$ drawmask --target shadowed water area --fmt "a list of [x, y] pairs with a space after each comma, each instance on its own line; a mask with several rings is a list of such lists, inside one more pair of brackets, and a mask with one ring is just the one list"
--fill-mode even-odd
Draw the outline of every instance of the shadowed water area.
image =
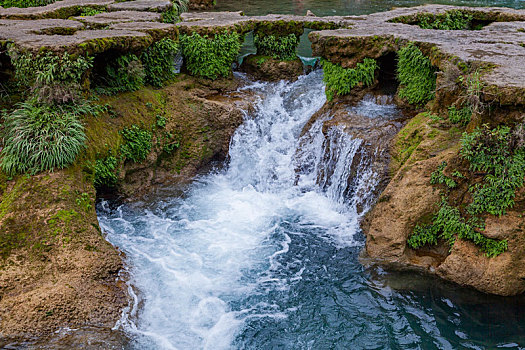
[[[525, 342], [525, 299], [491, 297], [416, 274], [404, 275], [388, 274], [379, 269], [367, 270], [358, 261], [365, 242], [358, 223], [373, 200], [381, 176], [371, 165], [378, 153], [366, 139], [336, 123], [323, 131], [322, 123], [332, 117], [326, 114], [308, 125], [310, 118], [325, 102], [322, 72], [318, 70], [292, 83], [254, 83], [246, 88], [254, 91], [260, 98], [253, 113], [248, 114], [232, 139], [229, 162], [222, 168], [201, 176], [180, 194], [164, 195], [149, 203], [123, 205], [102, 201], [98, 209], [100, 224], [109, 241], [125, 252], [130, 277], [129, 290], [134, 299], [117, 326], [131, 339], [124, 348], [135, 349], [455, 349], [520, 348]], [[348, 110], [358, 118], [376, 120], [378, 125], [395, 125], [403, 113], [385, 99], [367, 98]]]

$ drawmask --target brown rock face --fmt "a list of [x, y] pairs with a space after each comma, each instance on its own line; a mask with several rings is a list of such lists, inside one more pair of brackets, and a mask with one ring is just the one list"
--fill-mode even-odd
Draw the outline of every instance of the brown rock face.
[[295, 81], [301, 74], [302, 76], [304, 70], [302, 61], [298, 58], [290, 61], [280, 61], [270, 57], [265, 56], [249, 55], [243, 62], [240, 69], [246, 72], [254, 78], [258, 80], [272, 81], [285, 80]]
[[[137, 198], [153, 192], [157, 186], [185, 182], [214, 159], [222, 159], [227, 155], [230, 137], [243, 119], [242, 110], [249, 108], [250, 96], [233, 93], [239, 82], [230, 80], [212, 82], [196, 80], [181, 74], [177, 81], [161, 89], [144, 88], [138, 91], [102, 98], [101, 103], [110, 105], [112, 113], [96, 116], [85, 116], [87, 143], [87, 151], [77, 157], [77, 162], [67, 169], [33, 176], [19, 176], [10, 181], [0, 172], [0, 347], [34, 339], [63, 348], [75, 348], [88, 342], [96, 349], [106, 349], [124, 342], [122, 334], [110, 330], [121, 316], [122, 309], [128, 305], [127, 287], [119, 277], [123, 266], [120, 254], [104, 237], [99, 227], [95, 209], [95, 193], [92, 164], [110, 149], [116, 150], [122, 142], [121, 131], [134, 124], [152, 130], [161, 115], [167, 124], [153, 136], [153, 148], [145, 161], [140, 163], [125, 162], [119, 171], [121, 184], [116, 191], [124, 197]], [[179, 147], [168, 155], [159, 145], [164, 134], [178, 135]], [[227, 97], [222, 92], [226, 90], [230, 91]], [[69, 333], [68, 328], [79, 329]]]
[[[458, 153], [460, 133], [451, 128], [444, 128], [439, 123], [422, 114], [412, 119], [399, 133], [394, 140], [391, 153], [393, 157], [392, 169], [395, 174], [372, 210], [367, 215], [362, 227], [367, 235], [366, 250], [367, 259], [394, 269], [417, 269], [431, 273], [458, 284], [471, 287], [487, 293], [502, 295], [516, 295], [525, 292], [525, 220], [522, 215], [525, 205], [525, 198], [523, 189], [517, 194], [515, 207], [502, 217], [488, 216], [483, 234], [489, 238], [508, 239], [508, 250], [496, 257], [487, 258], [473, 242], [457, 239], [450, 250], [448, 244], [441, 242], [436, 246], [413, 250], [405, 243], [417, 223], [427, 223], [437, 211], [440, 200], [439, 189], [430, 184], [430, 177], [440, 163], [456, 164], [460, 161]], [[461, 203], [468, 195], [468, 183], [451, 194]]]
[[0, 219], [0, 231], [9, 238], [10, 249], [2, 249], [0, 272], [0, 347], [17, 338], [28, 338], [50, 334], [61, 327], [77, 328], [85, 326], [112, 327], [120, 315], [121, 310], [127, 303], [127, 293], [122, 283], [118, 281], [118, 274], [123, 265], [118, 252], [105, 240], [99, 229], [94, 206], [94, 190], [91, 183], [85, 181], [81, 173], [71, 173], [66, 170], [48, 174], [43, 174], [29, 178], [21, 176], [7, 184], [7, 188], [3, 191], [2, 204], [7, 206], [8, 211]]

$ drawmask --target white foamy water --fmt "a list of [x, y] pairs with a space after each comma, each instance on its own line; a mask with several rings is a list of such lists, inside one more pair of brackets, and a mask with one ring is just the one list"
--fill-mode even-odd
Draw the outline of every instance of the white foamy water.
[[[362, 143], [336, 128], [323, 135], [319, 120], [301, 140], [301, 131], [310, 118], [326, 102], [320, 71], [302, 77], [295, 83], [254, 84], [263, 97], [256, 107], [256, 113], [248, 116], [231, 141], [229, 164], [225, 170], [199, 178], [192, 184], [183, 198], [165, 198], [147, 208], [138, 209], [125, 206], [111, 209], [105, 201], [99, 207], [99, 221], [110, 242], [127, 253], [130, 291], [136, 298], [117, 326], [125, 330], [134, 340], [134, 347], [142, 349], [226, 349], [235, 347], [235, 337], [250, 320], [261, 318], [286, 318], [296, 307], [286, 307], [270, 302], [267, 296], [276, 291], [286, 291], [292, 284], [301, 282], [304, 261], [298, 257], [290, 274], [279, 273], [291, 267], [281, 265], [281, 257], [288, 254], [290, 242], [295, 235], [319, 234], [330, 244], [341, 246], [355, 245], [354, 235], [359, 226], [355, 197], [365, 198], [376, 183], [364, 167], [358, 173], [359, 179], [348, 180], [350, 163]], [[309, 229], [299, 231], [291, 226]]]

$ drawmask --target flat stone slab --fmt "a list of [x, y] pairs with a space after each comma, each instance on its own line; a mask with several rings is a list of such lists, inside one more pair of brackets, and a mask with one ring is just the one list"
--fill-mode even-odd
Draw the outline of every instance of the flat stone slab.
[[110, 12], [100, 13], [93, 16], [80, 16], [74, 17], [74, 19], [83, 23], [87, 26], [91, 28], [98, 28], [106, 26], [117, 23], [134, 22], [159, 22], [161, 19], [161, 14], [155, 12], [133, 11], [118, 11], [116, 12]]
[[115, 2], [107, 7], [109, 11], [153, 11], [160, 12], [165, 11], [169, 9], [173, 6], [170, 0], [134, 0], [136, 1]]
[[[244, 16], [242, 12], [212, 12], [182, 13], [182, 22], [174, 24], [161, 23], [161, 12], [172, 7], [170, 0], [140, 0], [120, 2], [113, 0], [62, 0], [46, 6], [33, 8], [0, 8], [0, 42], [13, 42], [19, 49], [37, 51], [44, 47], [53, 50], [95, 54], [109, 49], [138, 50], [167, 35], [200, 33], [211, 34], [225, 30], [245, 33], [270, 24], [279, 25], [292, 22], [297, 26], [319, 30], [309, 34], [314, 53], [346, 67], [354, 65], [365, 57], [378, 58], [389, 52], [394, 52], [411, 40], [430, 53], [435, 64], [451, 59], [480, 64], [491, 67], [482, 78], [483, 82], [499, 95], [495, 98], [501, 103], [521, 101], [525, 105], [525, 10], [516, 10], [505, 8], [461, 7], [441, 5], [431, 5], [408, 8], [399, 8], [391, 11], [361, 16], [339, 16], [323, 17], [286, 15]], [[423, 29], [413, 24], [421, 13], [440, 14], [455, 9], [460, 9], [469, 13], [479, 20], [490, 19], [496, 21], [478, 30], [458, 30], [454, 31]], [[41, 19], [80, 11], [84, 7], [104, 8], [110, 12], [97, 14], [93, 16], [79, 16], [68, 19]], [[396, 23], [391, 20], [402, 18], [405, 23]], [[447, 59], [435, 59], [437, 54]]]
[[8, 8], [4, 8], [0, 7], [0, 19], [29, 19], [52, 18], [63, 18], [63, 14], [69, 12], [67, 11], [82, 7], [105, 7], [110, 4], [111, 4], [116, 0], [62, 0], [45, 6], [24, 8], [18, 8], [14, 7]]
[[[522, 31], [525, 26], [525, 10], [516, 10], [504, 8], [475, 8], [440, 5], [427, 5], [414, 8], [406, 8], [363, 16], [361, 20], [353, 21], [350, 28], [314, 32], [310, 34], [314, 54], [343, 64], [362, 60], [365, 56], [376, 58], [386, 54], [379, 49], [362, 50], [364, 41], [368, 42], [389, 40], [394, 43], [396, 39], [402, 44], [411, 41], [438, 49], [440, 53], [450, 58], [457, 58], [466, 63], [478, 63], [494, 67], [482, 76], [482, 81], [499, 94], [494, 99], [501, 103], [514, 103], [525, 104], [525, 32]], [[439, 14], [454, 9], [468, 11], [477, 16], [488, 15], [499, 20], [509, 20], [513, 22], [494, 22], [478, 30], [443, 30], [423, 29], [416, 25], [388, 22], [392, 19], [405, 16], [414, 17], [421, 13]], [[394, 51], [400, 47], [394, 44], [392, 48]], [[378, 42], [378, 48], [382, 48]]]
[[201, 34], [211, 33], [223, 30], [234, 30], [238, 32], [247, 32], [253, 30], [256, 25], [261, 23], [270, 22], [276, 23], [281, 22], [296, 22], [306, 27], [315, 29], [329, 26], [333, 28], [343, 28], [352, 24], [351, 19], [360, 18], [353, 16], [330, 16], [324, 17], [308, 16], [280, 15], [272, 14], [264, 16], [244, 16], [241, 10], [238, 12], [209, 12], [185, 13], [181, 14], [182, 22], [178, 23], [177, 25], [182, 33], [188, 33], [197, 32]]

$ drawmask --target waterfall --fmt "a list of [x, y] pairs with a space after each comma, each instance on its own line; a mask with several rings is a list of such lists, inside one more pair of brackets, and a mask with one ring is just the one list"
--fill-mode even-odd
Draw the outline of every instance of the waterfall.
[[[261, 98], [252, 114], [247, 116], [231, 140], [229, 165], [225, 169], [197, 178], [183, 197], [163, 198], [141, 207], [126, 205], [114, 206], [103, 200], [98, 208], [99, 222], [109, 241], [126, 252], [129, 277], [129, 290], [134, 299], [117, 325], [130, 335], [133, 347], [140, 349], [199, 349], [268, 348], [261, 343], [252, 343], [255, 336], [250, 336], [253, 324], [279, 324], [300, 311], [300, 306], [291, 301], [309, 278], [312, 268], [328, 271], [325, 263], [316, 262], [314, 255], [363, 245], [356, 235], [363, 204], [370, 203], [372, 190], [377, 184], [377, 176], [371, 171], [363, 140], [346, 133], [343, 127], [333, 126], [323, 133], [323, 124], [330, 116], [321, 117], [302, 135], [303, 128], [325, 102], [321, 71], [316, 71], [294, 82], [258, 83], [244, 88], [256, 90]], [[315, 251], [305, 255], [304, 251], [315, 247]]]

